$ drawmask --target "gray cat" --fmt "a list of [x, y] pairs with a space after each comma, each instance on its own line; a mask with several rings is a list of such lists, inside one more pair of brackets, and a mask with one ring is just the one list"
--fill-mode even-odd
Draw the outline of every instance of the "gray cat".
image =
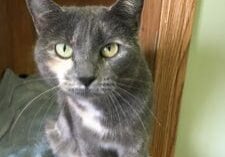
[[110, 7], [97, 6], [77, 7], [61, 7], [50, 0], [27, 0], [28, 7], [33, 19], [38, 36], [38, 38], [35, 49], [35, 60], [41, 74], [54, 89], [58, 88], [58, 102], [62, 109], [56, 120], [47, 123], [46, 128], [46, 133], [48, 141], [53, 152], [58, 157], [148, 157], [148, 153], [150, 140], [149, 135], [151, 131], [151, 113], [150, 111], [152, 102], [151, 93], [152, 86], [151, 75], [145, 60], [140, 52], [140, 48], [137, 39], [143, 0], [120, 0]]

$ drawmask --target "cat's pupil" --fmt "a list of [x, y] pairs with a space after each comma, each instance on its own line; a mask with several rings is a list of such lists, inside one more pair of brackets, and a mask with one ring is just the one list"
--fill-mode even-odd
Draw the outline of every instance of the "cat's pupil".
[[66, 45], [64, 44], [63, 49], [64, 53], [66, 50]]
[[111, 46], [107, 46], [108, 51], [111, 51]]

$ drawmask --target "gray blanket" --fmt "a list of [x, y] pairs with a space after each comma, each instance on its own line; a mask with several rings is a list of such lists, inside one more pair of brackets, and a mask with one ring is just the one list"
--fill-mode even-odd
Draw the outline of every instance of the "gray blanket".
[[52, 156], [47, 144], [46, 139], [44, 135], [44, 126], [46, 119], [57, 114], [57, 109], [55, 101], [55, 96], [53, 92], [47, 92], [43, 94], [43, 92], [48, 91], [49, 87], [37, 76], [31, 76], [26, 79], [22, 79], [17, 76], [11, 71], [7, 70], [4, 75], [0, 83], [0, 157], [48, 157]]

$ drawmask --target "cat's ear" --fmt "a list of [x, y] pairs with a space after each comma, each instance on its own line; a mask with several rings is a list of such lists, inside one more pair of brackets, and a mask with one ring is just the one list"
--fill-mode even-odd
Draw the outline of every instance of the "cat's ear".
[[55, 16], [61, 12], [63, 12], [62, 11], [59, 5], [58, 5], [51, 0], [26, 0], [26, 3], [33, 20], [36, 30], [38, 34], [44, 29], [51, 18]]
[[142, 10], [143, 6], [144, 0], [117, 0], [117, 1], [111, 8], [111, 12], [115, 15], [116, 15], [120, 18], [125, 22], [126, 22], [137, 30], [139, 28], [141, 15]]

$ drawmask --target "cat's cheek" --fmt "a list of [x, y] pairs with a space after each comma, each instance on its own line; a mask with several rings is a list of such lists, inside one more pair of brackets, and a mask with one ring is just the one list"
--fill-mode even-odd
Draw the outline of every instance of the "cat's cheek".
[[73, 66], [73, 61], [69, 59], [70, 60], [64, 60], [57, 58], [53, 58], [55, 59], [50, 59], [47, 64], [47, 65], [51, 72], [55, 74], [59, 82], [59, 85], [63, 85], [66, 81], [65, 77], [72, 68]]

